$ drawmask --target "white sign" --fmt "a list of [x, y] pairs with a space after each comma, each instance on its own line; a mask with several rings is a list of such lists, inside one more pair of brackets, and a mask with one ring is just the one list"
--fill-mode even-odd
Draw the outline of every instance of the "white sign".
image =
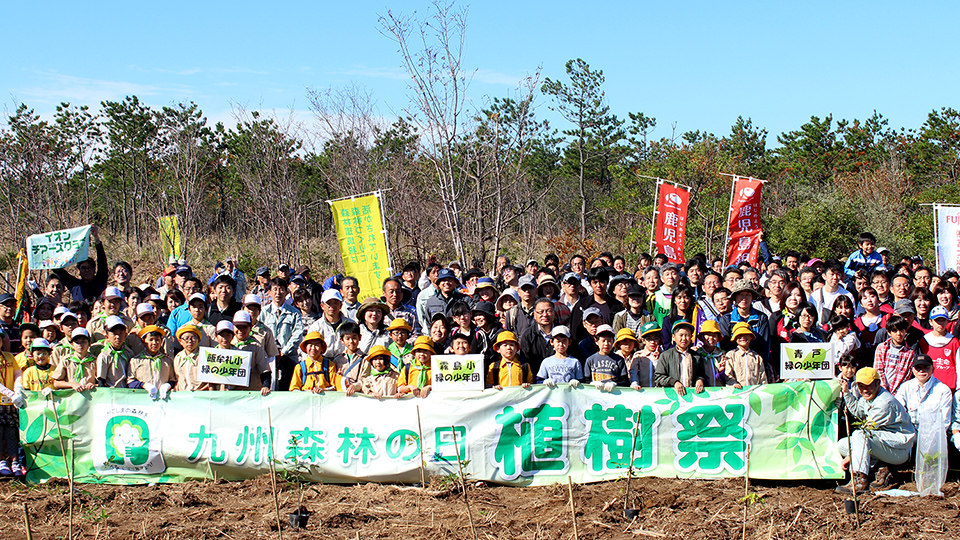
[[832, 379], [835, 375], [835, 362], [833, 346], [829, 343], [786, 343], [781, 345], [781, 376], [782, 380], [793, 379]]
[[64, 268], [78, 263], [88, 258], [91, 225], [82, 227], [55, 231], [29, 236], [26, 241], [26, 248], [30, 270]]
[[249, 385], [252, 355], [250, 351], [227, 349], [200, 347], [199, 352], [197, 381], [204, 382], [245, 387]]
[[434, 391], [480, 391], [484, 389], [485, 379], [483, 371], [484, 363], [482, 354], [469, 354], [467, 355], [434, 355], [431, 359], [431, 384]]
[[960, 206], [952, 206], [934, 205], [937, 230], [936, 246], [937, 250], [937, 273], [941, 274], [949, 269], [960, 270]]
[[161, 444], [163, 435], [160, 431], [162, 408], [154, 406], [139, 406], [115, 404], [96, 404], [93, 409], [94, 427], [93, 442], [91, 451], [95, 470], [99, 474], [162, 474], [166, 469], [162, 454]]

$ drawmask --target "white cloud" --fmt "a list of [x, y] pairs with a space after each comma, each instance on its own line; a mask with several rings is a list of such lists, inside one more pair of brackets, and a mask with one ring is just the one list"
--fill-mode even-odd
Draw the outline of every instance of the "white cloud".
[[128, 81], [107, 80], [73, 76], [59, 73], [41, 72], [37, 74], [42, 83], [32, 86], [14, 89], [11, 91], [27, 100], [43, 103], [54, 103], [67, 102], [83, 104], [96, 104], [105, 100], [118, 100], [130, 95], [145, 96], [189, 96], [194, 94], [190, 86], [182, 85], [157, 85], [136, 83]]

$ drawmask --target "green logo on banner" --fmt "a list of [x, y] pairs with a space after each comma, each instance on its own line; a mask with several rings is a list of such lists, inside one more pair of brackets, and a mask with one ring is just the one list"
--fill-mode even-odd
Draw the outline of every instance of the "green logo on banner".
[[150, 435], [148, 425], [143, 419], [133, 416], [115, 416], [108, 421], [105, 428], [106, 452], [107, 462], [122, 466], [142, 466], [148, 461]]

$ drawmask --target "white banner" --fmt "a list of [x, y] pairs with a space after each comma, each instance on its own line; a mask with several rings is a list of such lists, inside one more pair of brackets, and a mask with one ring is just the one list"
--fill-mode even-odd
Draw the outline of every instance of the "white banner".
[[198, 362], [198, 371], [197, 380], [203, 382], [232, 385], [243, 387], [249, 386], [252, 352], [238, 350], [201, 347]]
[[834, 378], [834, 370], [835, 362], [833, 345], [829, 343], [789, 343], [781, 345], [781, 376], [784, 380], [793, 379], [822, 380]]
[[64, 268], [78, 263], [88, 258], [91, 225], [77, 228], [61, 230], [29, 236], [26, 241], [26, 249], [31, 270]]
[[937, 228], [936, 246], [937, 252], [937, 273], [941, 274], [949, 269], [960, 270], [960, 206], [934, 205], [935, 217]]

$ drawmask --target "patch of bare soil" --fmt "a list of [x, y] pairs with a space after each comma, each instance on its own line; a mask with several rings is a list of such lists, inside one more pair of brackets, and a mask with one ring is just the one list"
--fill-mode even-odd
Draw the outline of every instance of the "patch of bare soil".
[[[73, 527], [75, 539], [219, 539], [280, 538], [269, 476], [247, 481], [134, 486], [76, 485]], [[747, 509], [746, 538], [799, 539], [960, 538], [960, 484], [954, 480], [944, 486], [944, 498], [889, 498], [869, 493], [861, 498], [861, 528], [856, 528], [854, 516], [844, 513], [844, 496], [834, 492], [835, 481], [801, 485], [751, 481], [754, 504]], [[632, 480], [633, 507], [640, 511], [635, 520], [624, 519], [624, 481], [573, 486], [577, 529], [580, 540], [633, 538], [732, 539], [743, 537], [745, 487], [741, 478], [717, 481], [643, 478]], [[287, 514], [297, 509], [297, 486], [278, 482], [283, 538], [380, 539], [392, 538], [473, 539], [474, 534], [461, 491], [372, 484], [308, 486], [303, 504], [311, 513], [306, 529], [298, 530], [290, 527]], [[566, 485], [523, 488], [470, 484], [468, 494], [478, 539], [573, 539], [574, 528]], [[31, 487], [11, 480], [0, 484], [1, 539], [26, 539], [22, 506], [28, 506], [33, 539], [66, 539], [68, 532], [68, 490], [64, 481]]]

